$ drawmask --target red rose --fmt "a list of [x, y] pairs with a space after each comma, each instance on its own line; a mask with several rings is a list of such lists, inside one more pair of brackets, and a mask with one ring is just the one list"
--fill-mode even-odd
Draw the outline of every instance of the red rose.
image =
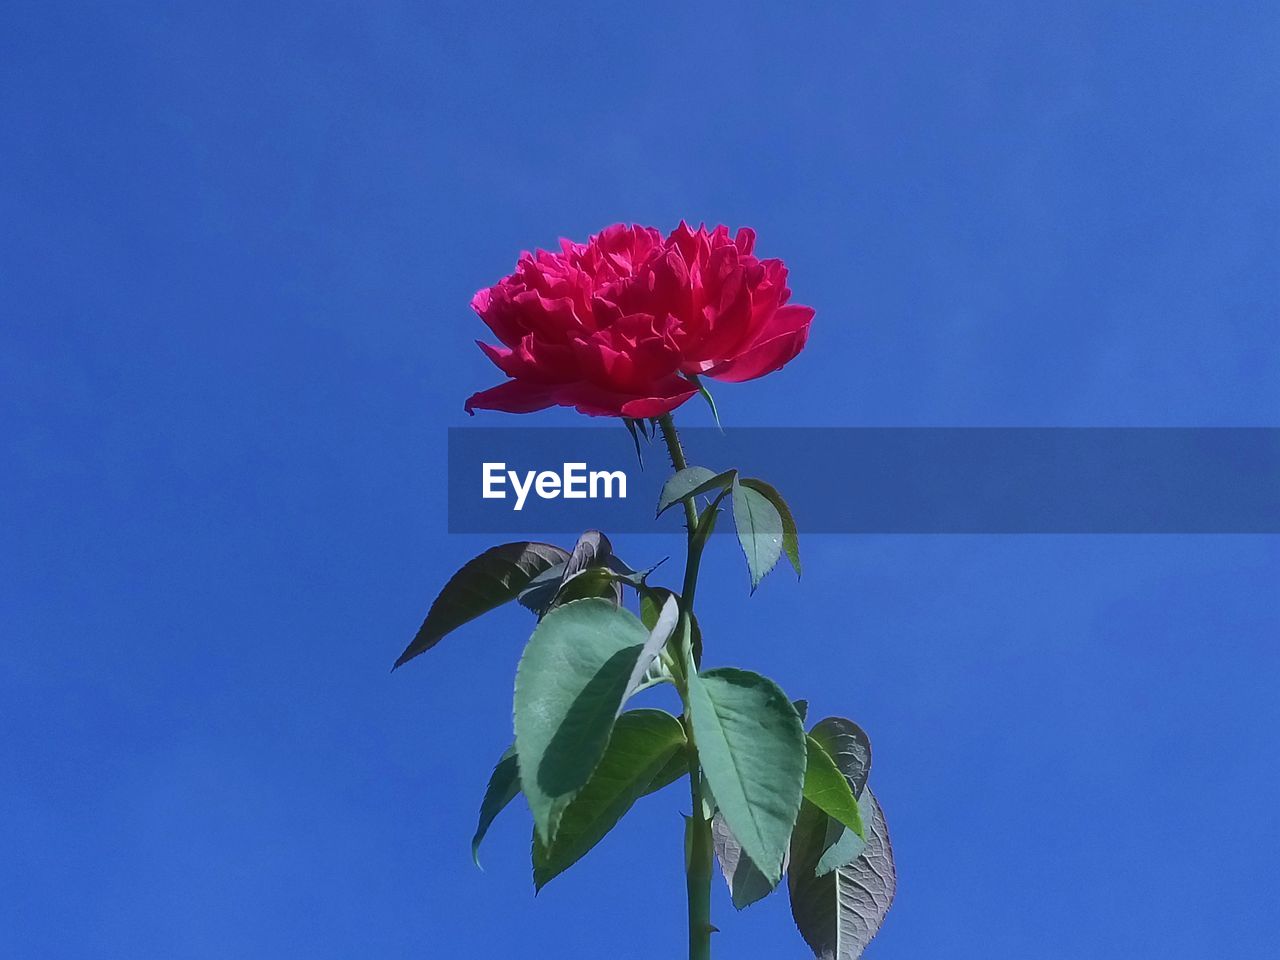
[[471, 305], [504, 346], [478, 345], [511, 380], [469, 397], [465, 407], [525, 413], [561, 404], [595, 416], [655, 417], [671, 411], [697, 392], [689, 374], [736, 382], [757, 378], [782, 367], [804, 347], [814, 310], [788, 304], [787, 271], [781, 260], [754, 257], [755, 232], [745, 227], [732, 239], [726, 226], [693, 231], [683, 222], [666, 240], [653, 228], [615, 224], [581, 244], [562, 241], [560, 252], [524, 253], [512, 275], [475, 296]]

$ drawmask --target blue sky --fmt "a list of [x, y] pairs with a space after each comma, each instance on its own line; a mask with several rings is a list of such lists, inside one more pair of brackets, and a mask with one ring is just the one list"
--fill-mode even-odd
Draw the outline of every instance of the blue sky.
[[[448, 574], [489, 541], [444, 534], [445, 427], [464, 424], [463, 398], [495, 381], [468, 298], [509, 269], [519, 251], [626, 219], [670, 227], [681, 218], [755, 226], [761, 252], [788, 259], [797, 300], [818, 308], [809, 349], [780, 375], [718, 391], [725, 421], [746, 425], [1280, 425], [1280, 363], [1280, 26], [1273, 4], [940, 3], [541, 5], [364, 3], [8, 3], [0, 17], [0, 477], [0, 953], [25, 957], [677, 957], [683, 941], [679, 792], [650, 799], [583, 863], [533, 898], [524, 814], [508, 815], [492, 830], [481, 874], [466, 850], [486, 775], [510, 737], [510, 681], [530, 621], [512, 609], [461, 632], [401, 673], [386, 672]], [[898, 902], [869, 957], [1182, 957], [1269, 955], [1280, 870], [1279, 544], [1271, 537], [813, 537], [801, 584], [779, 572], [752, 598], [729, 539], [709, 551], [699, 601], [711, 660], [765, 671], [820, 714], [847, 713], [869, 730], [901, 875]], [[720, 957], [805, 957], [782, 896], [737, 915], [717, 891]], [[679, 550], [675, 537], [627, 535], [617, 545], [638, 566]]]

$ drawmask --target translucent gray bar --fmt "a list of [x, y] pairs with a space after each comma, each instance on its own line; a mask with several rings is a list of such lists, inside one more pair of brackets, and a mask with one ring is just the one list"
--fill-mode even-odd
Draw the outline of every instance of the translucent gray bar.
[[[724, 433], [699, 427], [680, 431], [690, 463], [718, 471], [735, 467], [776, 487], [788, 501], [801, 532], [950, 534], [981, 533], [1280, 533], [1280, 428], [727, 428]], [[655, 523], [655, 504], [671, 469], [661, 439], [642, 445], [643, 469], [627, 432], [621, 424], [612, 427], [552, 428], [471, 426], [449, 429], [449, 531], [504, 534], [575, 533], [592, 526], [610, 532], [644, 532], [678, 528], [679, 510], [672, 510]], [[563, 495], [564, 464], [581, 464], [583, 473], [623, 471], [627, 480], [626, 498], [605, 498], [603, 482], [597, 484], [597, 498], [566, 499]], [[532, 486], [518, 511], [510, 477], [490, 488], [506, 492], [505, 498], [482, 496], [485, 464], [503, 464], [524, 482], [529, 471], [555, 473], [559, 479], [542, 483], [543, 493], [561, 487], [546, 499]], [[578, 488], [576, 467], [569, 470], [572, 492]]]

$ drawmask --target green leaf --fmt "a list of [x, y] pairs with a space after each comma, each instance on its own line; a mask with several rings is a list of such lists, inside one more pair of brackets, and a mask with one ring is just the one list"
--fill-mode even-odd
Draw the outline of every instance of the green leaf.
[[729, 491], [722, 491], [707, 507], [701, 514], [693, 538], [694, 543], [700, 546], [704, 545], [714, 531], [720, 514], [720, 503]]
[[734, 484], [730, 482], [717, 494], [701, 512], [699, 521], [694, 538], [698, 543], [705, 543], [714, 530], [720, 510], [720, 505], [726, 496], [730, 495]]
[[869, 777], [871, 766], [871, 745], [867, 734], [853, 721], [839, 717], [827, 717], [815, 724], [810, 731], [810, 735], [821, 744], [847, 779], [855, 796], [860, 797]]
[[484, 795], [481, 805], [478, 824], [471, 845], [473, 860], [477, 867], [481, 867], [478, 854], [482, 842], [489, 828], [498, 815], [520, 792], [517, 761], [514, 747], [509, 747], [503, 755], [494, 769]]
[[[777, 883], [771, 883], [742, 849], [726, 823], [722, 814], [716, 812], [712, 822], [713, 842], [722, 873], [730, 890], [732, 901], [737, 909], [742, 910], [766, 896], [775, 889]], [[804, 700], [794, 700], [793, 704], [803, 723], [807, 714], [808, 702]], [[806, 790], [808, 785], [811, 763], [806, 762]], [[802, 817], [804, 807], [809, 804], [802, 804]], [[806, 737], [806, 747], [810, 738]], [[784, 872], [787, 865], [784, 859]]]
[[655, 793], [689, 774], [689, 761], [685, 751], [678, 751], [667, 762], [654, 776], [645, 791], [645, 796]]
[[[822, 843], [823, 850], [815, 868], [815, 875], [822, 876], [848, 864], [861, 855], [866, 846], [866, 826], [871, 814], [869, 795], [865, 789], [859, 801], [859, 814], [864, 831], [860, 834], [831, 818], [821, 811], [816, 811], [822, 820], [825, 833]], [[802, 807], [801, 820], [806, 816], [805, 807]]]
[[608, 597], [620, 605], [622, 598], [622, 589], [606, 566], [613, 557], [612, 545], [607, 536], [599, 530], [591, 529], [581, 534], [564, 567], [559, 585], [546, 609], [550, 609], [577, 599], [592, 597]]
[[896, 875], [891, 844], [882, 810], [870, 790], [865, 790], [863, 800], [867, 805], [867, 846], [853, 862], [821, 876], [817, 876], [813, 864], [822, 847], [814, 834], [803, 835], [799, 824], [793, 846], [788, 881], [793, 918], [801, 934], [818, 960], [856, 960], [881, 927], [896, 893]]
[[532, 579], [517, 597], [519, 602], [540, 616], [553, 607], [577, 599], [596, 596], [613, 599], [615, 603], [621, 603], [621, 584], [627, 584], [638, 590], [644, 586], [646, 579], [665, 559], [642, 571], [636, 571], [614, 554], [608, 554], [596, 565], [587, 566], [571, 576], [565, 577], [566, 563], [556, 564]]
[[609, 599], [616, 605], [621, 603], [621, 588], [616, 576], [608, 568], [601, 566], [593, 566], [581, 570], [561, 583], [550, 603], [551, 609], [576, 600], [590, 598], [600, 598]]
[[572, 601], [549, 612], [540, 622], [528, 642], [517, 671], [514, 702], [516, 751], [519, 761], [521, 784], [543, 842], [550, 843], [554, 838], [562, 811], [588, 780], [604, 752], [636, 661], [650, 634], [632, 613], [601, 598]]
[[[845, 718], [828, 717], [813, 726], [809, 735], [822, 745], [848, 781], [850, 789], [855, 796], [862, 796], [871, 767], [871, 748], [869, 738], [857, 724]], [[861, 853], [865, 845], [863, 835], [834, 820], [829, 820], [820, 828], [825, 832], [824, 852], [818, 862], [817, 871], [821, 875], [848, 864]], [[864, 825], [866, 818], [859, 803], [860, 817]]]
[[533, 849], [534, 881], [538, 889], [574, 864], [597, 844], [648, 789], [654, 777], [679, 751], [685, 740], [683, 728], [676, 718], [661, 710], [644, 709], [625, 712], [618, 718], [603, 757], [588, 781], [564, 810], [554, 840], [548, 845], [535, 833]]
[[[677, 596], [665, 587], [651, 587], [647, 585], [640, 590], [640, 614], [645, 626], [652, 630], [657, 621], [657, 616], [667, 597]], [[695, 664], [701, 664], [703, 642], [699, 624], [695, 615], [690, 611], [689, 618], [691, 633], [691, 641]]]
[[730, 890], [732, 901], [736, 909], [741, 910], [764, 898], [776, 888], [778, 881], [770, 881], [743, 850], [721, 813], [716, 813], [712, 821], [713, 844], [723, 875]]
[[567, 581], [586, 568], [603, 564], [613, 553], [611, 543], [606, 535], [600, 531], [592, 529], [581, 534], [566, 562], [565, 570], [562, 576], [562, 583]]
[[565, 563], [561, 562], [549, 567], [533, 578], [529, 582], [517, 595], [517, 601], [540, 617], [549, 609], [563, 579]]
[[709, 406], [712, 415], [717, 428], [723, 434], [723, 430], [714, 398], [702, 380], [695, 374], [686, 374], [685, 377], [696, 386], [700, 394]]
[[733, 513], [739, 541], [745, 554], [751, 577], [753, 593], [763, 578], [775, 565], [781, 553], [782, 537], [782, 521], [779, 512], [766, 497], [751, 487], [741, 485], [735, 477], [732, 488]]
[[645, 627], [652, 631], [656, 625], [660, 614], [668, 600], [676, 597], [674, 592], [664, 587], [653, 587], [647, 586], [639, 591], [640, 605], [640, 617]]
[[744, 478], [740, 481], [743, 486], [749, 487], [764, 496], [777, 511], [782, 522], [782, 548], [798, 576], [802, 573], [798, 542], [798, 530], [794, 517], [785, 501], [774, 487], [764, 481], [754, 478]]
[[659, 515], [676, 503], [690, 497], [698, 496], [727, 487], [737, 474], [735, 469], [716, 474], [704, 467], [695, 466], [679, 471], [666, 481], [660, 496], [657, 511]]
[[638, 591], [645, 585], [648, 577], [669, 558], [664, 558], [657, 563], [642, 571], [638, 571], [632, 568], [624, 561], [616, 555], [612, 555], [605, 560], [604, 565], [613, 575], [616, 580], [632, 587]]
[[703, 655], [703, 640], [700, 628], [699, 622], [694, 614], [690, 613], [688, 619], [689, 639], [689, 651], [692, 657], [695, 669], [700, 668]]
[[450, 579], [432, 605], [424, 622], [414, 638], [394, 664], [393, 670], [432, 647], [449, 632], [514, 598], [538, 575], [554, 565], [567, 561], [570, 555], [555, 545], [535, 542], [516, 542], [493, 547], [467, 563]]
[[811, 735], [806, 737], [807, 760], [803, 792], [805, 798], [831, 817], [860, 836], [863, 836], [863, 827], [859, 814], [857, 799], [852, 790], [850, 784], [822, 743]]
[[796, 709], [774, 682], [758, 674], [727, 667], [689, 676], [688, 689], [693, 732], [706, 778], [727, 824], [745, 852], [770, 882], [776, 883], [782, 872], [782, 863], [801, 802], [805, 765], [805, 734]]
[[664, 647], [674, 631], [680, 616], [678, 603], [673, 595], [668, 595], [659, 611], [649, 636], [632, 669], [623, 698], [625, 702], [640, 686], [644, 680], [647, 672]]

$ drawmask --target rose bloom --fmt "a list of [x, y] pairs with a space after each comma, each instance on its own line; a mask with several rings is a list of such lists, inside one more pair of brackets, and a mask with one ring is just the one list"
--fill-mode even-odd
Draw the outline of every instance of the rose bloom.
[[562, 240], [560, 252], [523, 253], [513, 274], [473, 297], [472, 306], [503, 346], [478, 345], [510, 380], [469, 397], [465, 407], [523, 413], [560, 405], [594, 416], [656, 417], [669, 412], [699, 391], [688, 377], [698, 375], [731, 382], [751, 380], [781, 368], [804, 347], [814, 310], [788, 303], [787, 271], [782, 261], [754, 256], [755, 232], [745, 227], [731, 238], [727, 227], [692, 230], [683, 222], [666, 239], [654, 228], [614, 224], [582, 244]]

